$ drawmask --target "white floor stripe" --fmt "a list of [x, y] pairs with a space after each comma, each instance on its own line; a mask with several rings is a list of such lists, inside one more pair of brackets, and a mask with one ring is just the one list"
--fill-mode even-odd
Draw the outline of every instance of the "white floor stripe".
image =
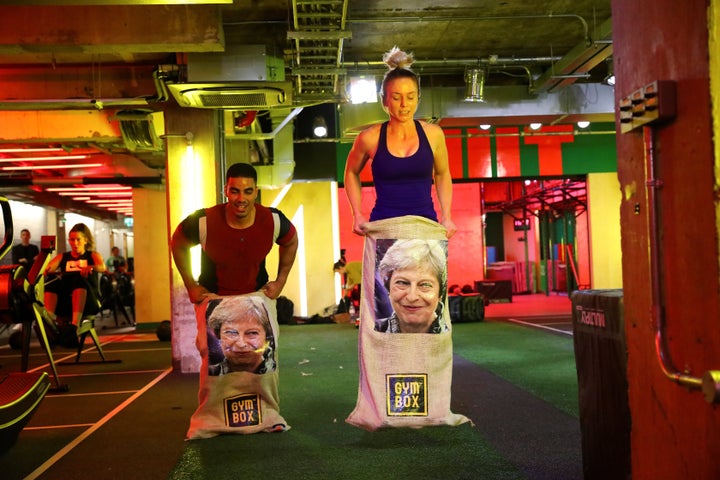
[[[53, 359], [57, 368], [58, 364], [59, 364], [75, 358], [78, 354], [76, 352], [68, 354], [64, 356], [59, 358], [55, 358], [55, 352], [53, 352]], [[113, 337], [106, 341], [101, 341], [100, 343], [103, 347], [111, 343], [122, 341], [122, 338], [118, 337]], [[29, 370], [27, 372], [33, 372], [43, 370], [50, 367], [49, 362]], [[82, 354], [87, 353], [93, 351], [97, 351], [97, 348], [93, 345], [83, 349]], [[46, 358], [46, 354], [43, 352], [39, 354]], [[134, 351], [132, 348], [126, 351]], [[116, 352], [121, 352], [125, 350], [119, 350]], [[170, 348], [166, 349], [170, 351]], [[165, 350], [163, 349], [157, 349], [160, 350]], [[60, 376], [65, 376], [63, 375], [57, 375]]]
[[83, 377], [102, 376], [104, 377], [114, 375], [140, 374], [155, 373], [165, 371], [164, 367], [163, 369], [156, 369], [142, 370], [128, 371], [106, 372], [85, 373], [65, 374], [60, 374], [59, 376], [64, 378], [77, 377]]
[[43, 426], [25, 427], [22, 431], [33, 430], [50, 430], [62, 428], [77, 428], [81, 427], [84, 428], [89, 427], [93, 425], [92, 423], [86, 423], [82, 424], [76, 424], [54, 425]]
[[91, 392], [73, 394], [69, 393], [51, 394], [46, 395], [45, 398], [56, 398], [79, 397], [96, 396], [105, 395], [109, 395], [132, 394], [138, 391], [134, 389], [133, 390], [115, 391]]
[[37, 478], [84, 440], [101, 427], [111, 419], [171, 372], [173, 368], [169, 368], [136, 393], [106, 415], [92, 426], [81, 434], [41, 465], [33, 472], [24, 478], [24, 480], [33, 480]]
[[572, 331], [567, 331], [550, 327], [542, 324], [537, 324], [529, 322], [526, 322], [508, 317], [507, 321], [510, 322], [532, 327], [551, 331], [572, 337], [573, 335]]

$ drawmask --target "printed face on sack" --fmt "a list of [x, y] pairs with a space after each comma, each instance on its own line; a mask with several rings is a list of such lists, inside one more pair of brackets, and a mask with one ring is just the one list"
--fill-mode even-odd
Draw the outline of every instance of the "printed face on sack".
[[427, 331], [436, 317], [436, 311], [440, 298], [440, 285], [437, 275], [429, 268], [418, 267], [398, 270], [392, 273], [389, 283], [389, 296], [392, 307], [400, 322], [402, 331]]
[[251, 317], [247, 317], [228, 321], [223, 324], [220, 330], [220, 334], [221, 346], [224, 354], [233, 371], [255, 371], [262, 361], [263, 354], [266, 347], [267, 338], [262, 324], [258, 319]]
[[379, 272], [388, 291], [390, 303], [403, 333], [426, 333], [437, 318], [442, 297], [446, 284], [446, 266], [447, 258], [445, 249], [440, 241], [411, 239], [409, 240], [398, 240], [387, 249], [378, 267]]
[[272, 348], [271, 344], [272, 330], [266, 309], [262, 300], [256, 297], [231, 297], [224, 300], [212, 313], [209, 320], [209, 326], [214, 329], [220, 340], [220, 344], [229, 371], [238, 371], [259, 372], [264, 363], [267, 370], [273, 370]]

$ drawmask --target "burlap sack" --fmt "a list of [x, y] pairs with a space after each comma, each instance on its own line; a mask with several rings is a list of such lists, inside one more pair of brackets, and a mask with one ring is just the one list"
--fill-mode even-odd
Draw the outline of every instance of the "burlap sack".
[[[198, 407], [191, 417], [186, 439], [210, 438], [219, 434], [232, 433], [247, 434], [265, 431], [269, 432], [282, 431], [290, 428], [279, 413], [278, 388], [278, 360], [277, 351], [279, 331], [276, 314], [276, 302], [260, 293], [251, 294], [206, 301], [196, 306], [196, 316], [198, 328], [196, 343], [202, 358], [198, 399]], [[219, 309], [223, 302], [243, 302], [253, 296], [253, 301], [264, 307], [269, 323], [266, 327], [272, 330], [272, 338], [268, 335], [264, 349], [263, 374], [246, 371], [227, 371], [224, 361], [221, 335], [217, 335], [207, 322], [217, 323]], [[233, 310], [227, 306], [235, 303], [226, 303], [224, 311]]]
[[[363, 273], [359, 334], [359, 386], [356, 406], [346, 420], [350, 424], [371, 431], [385, 427], [418, 427], [441, 425], [458, 425], [470, 420], [464, 416], [452, 413], [450, 409], [452, 374], [452, 331], [448, 309], [442, 308], [440, 323], [445, 327], [441, 333], [391, 333], [376, 331], [376, 319], [388, 313], [382, 311], [385, 306], [382, 282], [376, 281], [377, 265], [381, 262], [379, 245], [391, 243], [395, 239], [423, 239], [445, 242], [445, 252], [447, 243], [444, 226], [415, 215], [372, 222], [364, 244]], [[442, 301], [447, 300], [446, 289], [440, 293]], [[445, 255], [445, 269], [448, 259]]]

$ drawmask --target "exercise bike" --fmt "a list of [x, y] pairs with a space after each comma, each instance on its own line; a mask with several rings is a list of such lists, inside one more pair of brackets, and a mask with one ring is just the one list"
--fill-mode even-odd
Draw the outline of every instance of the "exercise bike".
[[[67, 391], [69, 387], [60, 383], [55, 363], [49, 345], [42, 303], [37, 300], [37, 291], [42, 292], [43, 277], [41, 273], [51, 253], [55, 248], [55, 237], [42, 237], [41, 252], [35, 260], [28, 273], [22, 265], [12, 265], [0, 266], [0, 323], [10, 326], [22, 325], [22, 347], [21, 372], [13, 373], [0, 373], [0, 454], [11, 447], [51, 387], [51, 381], [46, 371], [28, 372], [31, 330], [35, 330], [38, 338], [47, 356], [53, 375], [55, 391]], [[4, 226], [4, 237], [0, 249], [0, 260], [12, 248], [13, 228], [12, 214], [8, 200], [0, 196], [0, 204]]]
[[[50, 347], [48, 331], [56, 328], [43, 306], [42, 299], [44, 288], [44, 277], [42, 273], [50, 258], [50, 254], [55, 250], [56, 236], [42, 236], [40, 252], [28, 271], [22, 265], [10, 265], [0, 266], [0, 323], [16, 326], [20, 325], [22, 329], [21, 342], [22, 353], [21, 360], [21, 372], [27, 372], [29, 365], [29, 352], [31, 336], [31, 331], [35, 331], [39, 342], [46, 354], [48, 362], [52, 372], [56, 390], [67, 391], [68, 387], [60, 383], [55, 362]], [[0, 246], [0, 259], [4, 257], [11, 248], [13, 233], [13, 222], [9, 202], [6, 198], [0, 197], [0, 202], [5, 230], [3, 242]]]

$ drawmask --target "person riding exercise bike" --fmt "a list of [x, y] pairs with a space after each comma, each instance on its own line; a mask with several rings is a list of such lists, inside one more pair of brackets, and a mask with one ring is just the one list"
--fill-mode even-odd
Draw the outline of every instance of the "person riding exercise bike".
[[[91, 232], [85, 224], [79, 222], [69, 232], [68, 241], [72, 250], [57, 255], [48, 263], [45, 272], [46, 278], [44, 296], [44, 303], [46, 309], [54, 318], [58, 312], [59, 303], [68, 297], [71, 301], [71, 314], [70, 323], [76, 327], [80, 325], [85, 312], [88, 299], [93, 297], [97, 293], [91, 289], [96, 288], [95, 272], [103, 273], [107, 270], [101, 254], [94, 250], [94, 240]], [[60, 274], [52, 278], [55, 273]]]

